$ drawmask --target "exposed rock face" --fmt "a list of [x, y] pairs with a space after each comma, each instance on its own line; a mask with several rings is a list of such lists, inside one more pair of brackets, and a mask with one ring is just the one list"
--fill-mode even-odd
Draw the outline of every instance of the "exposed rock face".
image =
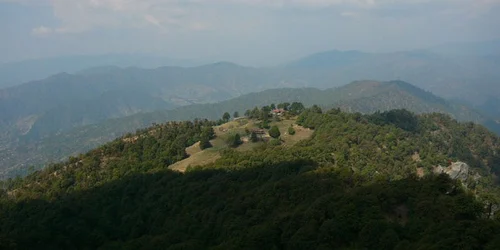
[[495, 214], [499, 212], [500, 212], [500, 205], [491, 203], [487, 203], [485, 206], [486, 211], [485, 214], [486, 218], [490, 219], [494, 218]]
[[462, 162], [454, 162], [449, 166], [445, 168], [441, 166], [437, 166], [434, 170], [434, 173], [438, 174], [445, 173], [450, 176], [451, 179], [457, 180], [457, 179], [461, 181], [465, 184], [467, 180], [468, 180], [471, 173], [470, 172], [470, 168], [466, 163]]

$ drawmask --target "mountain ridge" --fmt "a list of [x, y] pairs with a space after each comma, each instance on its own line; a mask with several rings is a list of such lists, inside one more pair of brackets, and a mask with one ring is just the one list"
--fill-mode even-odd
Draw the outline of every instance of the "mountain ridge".
[[[367, 115], [346, 113], [336, 109], [321, 111], [317, 106], [301, 111], [295, 124], [315, 130], [311, 138], [290, 146], [264, 142], [250, 150], [229, 149], [222, 152], [220, 158], [206, 165], [189, 167], [185, 173], [173, 172], [167, 167], [188, 157], [186, 148], [200, 140], [212, 138], [214, 122], [200, 120], [157, 124], [117, 139], [90, 151], [21, 178], [0, 182], [0, 247], [30, 249], [43, 245], [50, 248], [106, 248], [124, 249], [137, 247], [183, 249], [219, 248], [223, 249], [276, 248], [306, 249], [347, 247], [384, 249], [475, 248], [497, 249], [500, 244], [497, 236], [500, 231], [500, 190], [493, 173], [500, 173], [500, 139], [479, 125], [458, 122], [443, 114], [416, 115], [405, 110], [394, 110]], [[51, 223], [33, 223], [33, 221], [51, 221]]]
[[[18, 166], [50, 161], [58, 161], [67, 156], [87, 150], [129, 132], [146, 127], [153, 123], [160, 123], [173, 120], [191, 120], [197, 118], [214, 120], [220, 118], [224, 112], [234, 113], [236, 111], [242, 114], [248, 109], [270, 103], [291, 102], [301, 102], [308, 106], [317, 104], [325, 108], [338, 107], [345, 111], [367, 113], [372, 113], [378, 111], [385, 111], [397, 108], [405, 108], [417, 113], [430, 113], [437, 112], [449, 114], [462, 121], [472, 121], [486, 124], [491, 129], [500, 134], [499, 125], [480, 113], [469, 107], [447, 101], [428, 92], [401, 81], [382, 82], [372, 81], [357, 81], [342, 87], [323, 90], [313, 88], [287, 89], [276, 89], [253, 93], [222, 102], [209, 104], [198, 104], [181, 107], [171, 110], [141, 113], [123, 118], [108, 120], [102, 123], [77, 128], [53, 135], [34, 142], [28, 140], [26, 145], [19, 144], [14, 151], [6, 151], [2, 154], [13, 154], [17, 156], [8, 160], [5, 156], [0, 166]], [[22, 159], [28, 159], [28, 161], [22, 160], [24, 164], [14, 163]], [[44, 156], [45, 160], [37, 157]]]

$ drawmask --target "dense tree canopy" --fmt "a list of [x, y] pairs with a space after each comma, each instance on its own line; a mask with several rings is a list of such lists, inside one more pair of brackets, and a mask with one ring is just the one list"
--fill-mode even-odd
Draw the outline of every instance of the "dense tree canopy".
[[[199, 141], [215, 137], [211, 121], [178, 122], [155, 126], [123, 137], [92, 151], [23, 178], [2, 183], [0, 191], [0, 248], [13, 249], [101, 249], [350, 249], [500, 249], [500, 213], [488, 218], [485, 204], [498, 205], [498, 188], [491, 174], [500, 171], [500, 143], [498, 138], [479, 125], [460, 123], [442, 114], [417, 115], [401, 110], [366, 115], [343, 113], [339, 109], [321, 112], [314, 108], [304, 110], [297, 119], [298, 125], [315, 129], [313, 137], [291, 146], [263, 144], [249, 151], [227, 148], [213, 164], [189, 167], [186, 173], [171, 172], [167, 166], [186, 157], [185, 148]], [[463, 184], [444, 175], [431, 174], [436, 165], [448, 166], [449, 161], [465, 161], [471, 166], [470, 176], [481, 175], [478, 179], [472, 178]], [[425, 175], [417, 177], [417, 169], [422, 169]]]

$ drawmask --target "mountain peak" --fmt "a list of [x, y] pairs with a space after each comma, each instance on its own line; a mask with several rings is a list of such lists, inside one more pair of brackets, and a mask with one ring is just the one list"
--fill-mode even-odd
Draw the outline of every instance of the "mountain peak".
[[335, 50], [331, 50], [313, 54], [300, 59], [286, 66], [291, 67], [307, 67], [311, 68], [318, 67], [335, 67], [346, 66], [356, 61], [361, 58], [369, 55], [370, 54], [359, 51], [354, 50], [346, 51]]

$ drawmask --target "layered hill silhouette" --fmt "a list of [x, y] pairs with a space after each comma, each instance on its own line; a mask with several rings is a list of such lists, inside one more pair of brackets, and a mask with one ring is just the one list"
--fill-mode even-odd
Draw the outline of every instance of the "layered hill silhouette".
[[[93, 68], [69, 74], [59, 74], [42, 80], [30, 82], [13, 87], [0, 90], [0, 128], [12, 137], [23, 134], [37, 138], [53, 132], [61, 132], [75, 127], [97, 123], [106, 119], [121, 117], [140, 112], [145, 112], [198, 103], [211, 103], [230, 99], [248, 93], [261, 91], [271, 88], [296, 87], [313, 87], [323, 89], [341, 86], [346, 83], [361, 79], [376, 79], [382, 81], [401, 79], [448, 99], [458, 99], [488, 110], [494, 110], [498, 113], [497, 107], [488, 102], [488, 98], [500, 95], [497, 84], [500, 77], [500, 66], [493, 58], [482, 56], [446, 56], [426, 51], [412, 51], [388, 53], [368, 53], [356, 51], [338, 51], [334, 50], [311, 55], [279, 67], [260, 68], [246, 67], [227, 62], [223, 62], [188, 68], [178, 67], [163, 67], [152, 69], [107, 67]], [[96, 103], [106, 108], [100, 109], [96, 108]]]
[[210, 104], [200, 104], [184, 106], [171, 110], [158, 111], [149, 113], [141, 113], [121, 118], [108, 120], [101, 123], [80, 127], [52, 135], [42, 139], [33, 140], [28, 137], [17, 143], [15, 147], [7, 148], [1, 152], [3, 157], [0, 163], [4, 170], [4, 174], [9, 176], [27, 171], [28, 166], [32, 165], [39, 166], [44, 163], [58, 161], [70, 155], [83, 152], [122, 135], [150, 125], [154, 123], [162, 123], [166, 121], [201, 119], [219, 119], [224, 112], [233, 113], [237, 110], [242, 115], [247, 109], [271, 103], [292, 102], [301, 102], [307, 106], [316, 104], [325, 108], [338, 107], [345, 111], [367, 113], [402, 108], [418, 113], [431, 113], [436, 112], [448, 114], [461, 121], [471, 121], [485, 124], [492, 130], [500, 132], [498, 123], [467, 106], [447, 101], [412, 85], [401, 81], [382, 82], [370, 81], [357, 81], [342, 87], [323, 90], [313, 88], [281, 89], [274, 89], [245, 95], [226, 101]]

